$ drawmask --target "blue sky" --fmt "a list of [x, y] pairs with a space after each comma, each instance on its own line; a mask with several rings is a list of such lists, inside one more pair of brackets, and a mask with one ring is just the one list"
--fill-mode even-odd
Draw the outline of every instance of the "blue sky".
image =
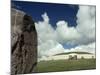
[[[77, 20], [76, 16], [78, 9], [78, 5], [64, 4], [60, 4], [50, 3], [46, 3], [32, 2], [18, 1], [13, 1], [11, 2], [15, 4], [13, 5], [15, 5], [17, 9], [21, 10], [28, 14], [32, 16], [34, 21], [36, 22], [44, 20], [41, 18], [41, 14], [45, 13], [44, 12], [48, 13], [48, 14], [51, 19], [50, 18], [50, 23], [55, 30], [56, 27], [56, 22], [60, 20], [64, 20], [68, 22], [68, 26], [70, 27], [74, 27], [72, 26], [76, 27], [76, 20]], [[75, 45], [71, 45], [69, 44], [65, 45], [67, 44], [63, 44], [63, 47], [66, 48], [71, 48], [77, 46]]]
[[51, 25], [55, 28], [56, 26], [56, 22], [59, 20], [66, 20], [67, 21], [69, 26], [74, 26], [75, 28], [76, 24], [76, 21], [77, 17], [76, 19], [76, 14], [78, 10], [78, 5], [73, 5], [63, 4], [59, 4], [61, 5], [57, 4], [53, 3], [54, 4], [48, 3], [43, 3], [35, 2], [31, 2], [17, 1], [12, 1], [12, 3], [14, 3], [17, 7], [17, 9], [19, 9], [23, 11], [32, 16], [35, 21], [37, 21], [42, 20], [41, 15], [42, 14], [45, 12], [47, 12], [50, 18], [52, 18], [50, 21]]
[[18, 9], [22, 11], [23, 11], [29, 15], [33, 17], [33, 19], [35, 22], [36, 29], [38, 34], [38, 55], [41, 56], [47, 56], [59, 53], [66, 51], [78, 50], [92, 52], [96, 53], [95, 52], [95, 10], [95, 6], [78, 5], [64, 4], [48, 3], [32, 2], [16, 1], [12, 1], [16, 7]]

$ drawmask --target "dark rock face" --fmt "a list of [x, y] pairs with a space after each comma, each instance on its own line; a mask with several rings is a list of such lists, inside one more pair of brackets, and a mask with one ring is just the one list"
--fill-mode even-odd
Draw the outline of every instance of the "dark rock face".
[[33, 73], [34, 71], [34, 67], [36, 66], [37, 62], [37, 35], [35, 27], [34, 22], [30, 16], [29, 16], [23, 12], [13, 8], [11, 10], [11, 73], [12, 75], [19, 74]]

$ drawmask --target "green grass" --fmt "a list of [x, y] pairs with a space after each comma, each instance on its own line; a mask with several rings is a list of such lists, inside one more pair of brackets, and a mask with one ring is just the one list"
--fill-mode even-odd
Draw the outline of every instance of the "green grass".
[[79, 60], [56, 60], [46, 61], [42, 61], [38, 63], [36, 68], [36, 72], [40, 73], [43, 72], [51, 72], [64, 71], [71, 71], [78, 70], [82, 70], [95, 69], [96, 67], [96, 60], [94, 59], [83, 59]]

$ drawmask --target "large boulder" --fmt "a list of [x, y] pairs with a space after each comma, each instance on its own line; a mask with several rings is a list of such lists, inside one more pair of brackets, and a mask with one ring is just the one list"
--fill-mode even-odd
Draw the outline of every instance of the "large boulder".
[[33, 21], [31, 16], [28, 15], [22, 11], [19, 10], [14, 8], [11, 8], [11, 73], [12, 75], [19, 74], [33, 73], [34, 71], [34, 69], [37, 63], [37, 33], [35, 28], [34, 21]]

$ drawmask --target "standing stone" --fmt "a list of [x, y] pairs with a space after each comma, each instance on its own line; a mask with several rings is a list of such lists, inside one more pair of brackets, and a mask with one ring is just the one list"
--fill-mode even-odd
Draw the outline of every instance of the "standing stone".
[[11, 10], [11, 74], [13, 75], [18, 74], [22, 74], [33, 73], [34, 71], [34, 69], [37, 63], [37, 35], [34, 23], [35, 22], [31, 19], [33, 18], [29, 16], [23, 12], [17, 9], [13, 8]]

